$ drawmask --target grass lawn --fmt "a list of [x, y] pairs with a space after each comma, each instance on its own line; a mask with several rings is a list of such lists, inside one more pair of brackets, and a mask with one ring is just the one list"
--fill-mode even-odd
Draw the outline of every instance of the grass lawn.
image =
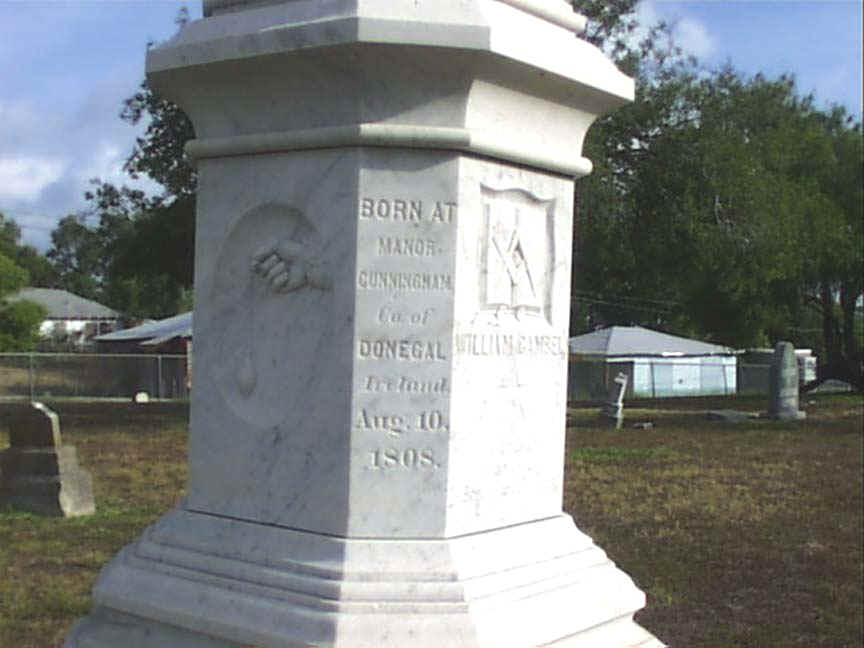
[[[702, 410], [728, 408], [759, 411], [764, 399], [653, 401], [626, 408], [627, 428], [617, 431], [599, 426], [595, 408], [569, 410], [565, 510], [648, 594], [648, 606], [637, 619], [674, 648], [787, 647], [858, 648], [862, 642], [862, 437], [864, 402], [860, 395], [805, 397], [808, 419], [800, 424], [757, 421], [732, 425], [707, 420]], [[0, 648], [48, 648], [59, 645], [76, 618], [90, 610], [89, 592], [100, 568], [149, 523], [176, 504], [183, 493], [186, 467], [185, 406], [158, 404], [149, 405], [57, 403], [65, 442], [77, 446], [82, 466], [93, 474], [98, 513], [91, 518], [47, 519], [14, 512], [0, 512]], [[632, 429], [630, 423], [651, 420], [653, 429]], [[0, 426], [0, 449], [7, 445], [6, 432]]]

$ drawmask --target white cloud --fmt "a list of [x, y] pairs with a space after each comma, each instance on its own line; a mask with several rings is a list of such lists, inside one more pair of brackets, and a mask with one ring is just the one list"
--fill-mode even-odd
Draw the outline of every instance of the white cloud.
[[633, 42], [637, 43], [648, 35], [650, 28], [663, 21], [670, 25], [673, 44], [681, 48], [685, 55], [693, 55], [699, 58], [706, 58], [714, 54], [717, 48], [717, 42], [703, 22], [691, 16], [682, 15], [682, 6], [672, 7], [664, 3], [658, 6], [657, 0], [643, 0], [636, 6], [636, 15], [639, 25], [633, 37]]
[[12, 150], [22, 145], [26, 140], [29, 134], [39, 129], [39, 116], [36, 109], [30, 104], [20, 101], [0, 101], [0, 147], [0, 154], [8, 154]]
[[682, 49], [685, 53], [694, 55], [699, 58], [706, 58], [711, 56], [716, 50], [716, 41], [709, 33], [705, 25], [699, 21], [691, 18], [682, 18], [673, 26], [673, 39]]
[[64, 164], [58, 160], [49, 158], [35, 157], [0, 157], [0, 201], [31, 201], [36, 199], [46, 187], [55, 182], [61, 177], [64, 171]]

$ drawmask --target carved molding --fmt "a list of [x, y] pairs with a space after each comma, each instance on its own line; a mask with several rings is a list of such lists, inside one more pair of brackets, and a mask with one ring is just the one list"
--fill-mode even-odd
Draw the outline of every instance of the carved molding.
[[192, 140], [186, 144], [186, 153], [195, 161], [202, 159], [293, 151], [358, 146], [453, 150], [485, 156], [578, 178], [590, 174], [593, 165], [587, 158], [558, 155], [538, 146], [528, 146], [522, 143], [506, 144], [497, 139], [461, 128], [383, 124], [360, 124], [254, 135]]

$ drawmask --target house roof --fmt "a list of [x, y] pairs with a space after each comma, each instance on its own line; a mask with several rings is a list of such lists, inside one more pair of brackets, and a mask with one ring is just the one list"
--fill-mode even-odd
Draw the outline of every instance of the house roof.
[[25, 300], [34, 302], [42, 306], [47, 311], [49, 319], [70, 320], [99, 319], [116, 319], [120, 317], [120, 313], [94, 301], [76, 295], [65, 290], [44, 288], [25, 288], [6, 297], [6, 301], [20, 301]]
[[569, 339], [570, 354], [613, 356], [674, 356], [727, 355], [735, 353], [731, 348], [672, 335], [637, 326], [630, 327], [612, 326]]
[[136, 341], [147, 345], [156, 345], [177, 337], [186, 338], [192, 338], [193, 312], [188, 312], [161, 320], [149, 321], [138, 326], [94, 337], [95, 341], [104, 342]]

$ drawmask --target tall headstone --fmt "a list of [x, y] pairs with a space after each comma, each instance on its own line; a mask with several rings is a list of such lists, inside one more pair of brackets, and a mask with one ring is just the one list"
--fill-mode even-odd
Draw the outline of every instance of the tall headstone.
[[0, 452], [0, 508], [7, 507], [47, 515], [68, 517], [93, 514], [95, 510], [91, 475], [79, 467], [75, 446], [62, 445], [58, 415], [41, 403], [34, 402], [13, 409], [9, 420], [10, 448]]
[[793, 344], [789, 342], [778, 342], [775, 348], [772, 362], [769, 373], [769, 417], [780, 420], [800, 420], [806, 418], [806, 412], [799, 411], [799, 370]]
[[198, 164], [199, 189], [196, 243], [195, 389], [192, 402], [187, 499], [108, 565], [94, 589], [94, 611], [71, 634], [66, 648], [206, 648], [327, 646], [333, 648], [503, 648], [662, 645], [631, 618], [645, 602], [643, 594], [562, 511], [573, 179], [590, 172], [591, 163], [578, 155], [593, 119], [633, 99], [633, 83], [576, 33], [585, 25], [564, 0], [204, 0], [205, 17], [148, 55], [148, 80], [159, 93], [183, 106], [199, 137], [186, 150]]

